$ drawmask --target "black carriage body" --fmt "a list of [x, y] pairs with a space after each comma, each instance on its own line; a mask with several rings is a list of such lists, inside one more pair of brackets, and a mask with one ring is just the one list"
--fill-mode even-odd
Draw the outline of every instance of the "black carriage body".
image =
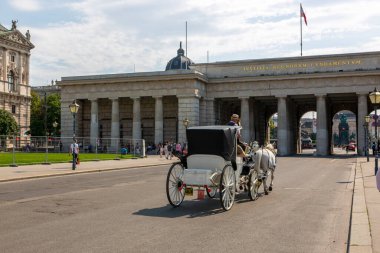
[[217, 155], [223, 157], [227, 161], [234, 161], [236, 158], [236, 143], [237, 127], [231, 126], [201, 126], [197, 127], [191, 127], [186, 130], [188, 145], [188, 155], [201, 154]]

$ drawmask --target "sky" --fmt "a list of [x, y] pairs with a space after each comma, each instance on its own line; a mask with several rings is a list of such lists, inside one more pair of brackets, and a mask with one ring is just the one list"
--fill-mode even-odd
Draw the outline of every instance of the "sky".
[[[185, 22], [188, 21], [188, 49], [187, 56], [197, 63], [207, 62], [207, 52], [209, 52], [209, 62], [300, 56], [300, 2], [291, 0], [273, 0], [269, 1], [255, 0], [185, 0], [181, 1], [169, 0], [35, 0], [0, 0], [0, 23], [10, 30], [12, 20], [18, 20], [17, 27], [23, 34], [30, 29], [31, 41], [36, 47], [31, 51], [30, 74], [30, 86], [50, 85], [51, 80], [59, 80], [65, 76], [73, 76], [156, 71], [164, 71], [168, 61], [176, 56], [180, 41], [185, 45]], [[303, 56], [376, 51], [380, 51], [380, 0], [304, 0], [302, 6], [307, 18], [307, 26], [303, 22]]]

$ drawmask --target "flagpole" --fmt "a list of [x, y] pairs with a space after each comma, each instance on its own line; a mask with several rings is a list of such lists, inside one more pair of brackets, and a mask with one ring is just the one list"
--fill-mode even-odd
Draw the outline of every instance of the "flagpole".
[[300, 2], [300, 34], [301, 36], [300, 41], [301, 53], [301, 57], [302, 55], [302, 7]]

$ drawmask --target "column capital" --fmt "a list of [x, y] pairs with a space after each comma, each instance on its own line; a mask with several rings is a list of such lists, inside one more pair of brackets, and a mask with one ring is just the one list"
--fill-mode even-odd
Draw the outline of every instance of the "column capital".
[[97, 102], [98, 100], [98, 98], [91, 98], [87, 99], [90, 100], [92, 102]]
[[282, 94], [278, 94], [280, 95], [275, 95], [276, 98], [286, 98], [289, 96]]
[[162, 99], [163, 97], [163, 95], [156, 95], [152, 96], [154, 99]]
[[315, 93], [314, 95], [317, 97], [325, 97], [328, 95], [325, 93]]
[[120, 98], [118, 97], [109, 97], [110, 100], [118, 100]]
[[243, 96], [238, 98], [241, 100], [249, 99], [251, 97], [247, 96]]
[[139, 96], [138, 96], [129, 97], [133, 100], [139, 100], [142, 98]]
[[359, 96], [369, 96], [369, 92], [357, 92], [355, 93]]

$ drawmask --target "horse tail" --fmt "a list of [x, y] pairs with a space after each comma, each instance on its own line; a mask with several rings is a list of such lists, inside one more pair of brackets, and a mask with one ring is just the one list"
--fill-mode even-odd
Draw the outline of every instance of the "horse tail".
[[255, 161], [254, 168], [257, 172], [258, 173], [259, 173], [261, 165], [262, 151], [258, 150], [259, 151], [255, 152]]

